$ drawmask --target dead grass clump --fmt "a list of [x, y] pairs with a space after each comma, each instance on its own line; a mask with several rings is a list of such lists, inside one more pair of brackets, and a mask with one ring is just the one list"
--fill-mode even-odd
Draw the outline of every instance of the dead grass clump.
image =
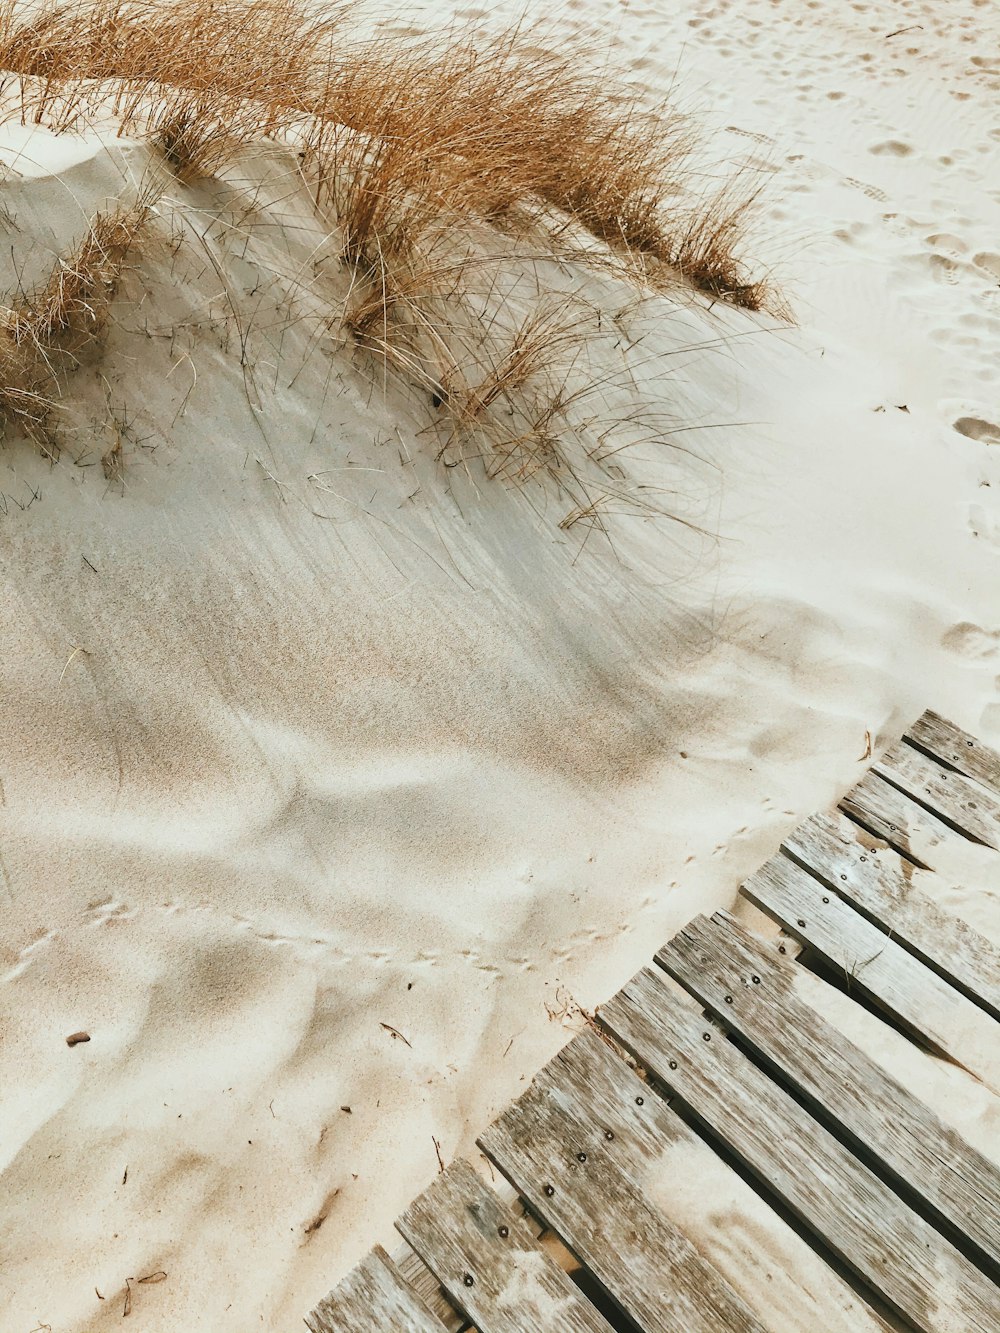
[[363, 46], [349, 50], [335, 69], [321, 115], [326, 121], [344, 125], [391, 147], [381, 171], [426, 194], [429, 186], [456, 211], [498, 222], [524, 202], [543, 202], [569, 215], [609, 246], [662, 255], [666, 249], [667, 204], [678, 190], [682, 166], [691, 145], [691, 131], [683, 117], [666, 107], [658, 115], [644, 111], [634, 96], [608, 88], [608, 81], [584, 71], [578, 52], [563, 55], [538, 48], [531, 35], [516, 29], [484, 50], [471, 41]]
[[147, 222], [154, 201], [146, 194], [130, 206], [95, 215], [82, 242], [73, 254], [59, 258], [47, 280], [37, 290], [0, 309], [0, 412], [6, 422], [21, 428], [50, 454], [55, 448], [49, 423], [66, 374], [77, 367], [85, 348], [97, 342], [105, 330], [128, 255]]
[[517, 26], [485, 45], [473, 39], [351, 39], [347, 17], [352, 0], [332, 9], [292, 0], [88, 0], [32, 5], [0, 0], [0, 66], [21, 78], [21, 114], [67, 126], [99, 109], [116, 115], [122, 132], [151, 135], [182, 179], [220, 171], [243, 144], [265, 136], [295, 136], [303, 152], [303, 170], [344, 234], [346, 256], [371, 272], [414, 250], [426, 228], [465, 225], [471, 218], [509, 227], [551, 209], [549, 236], [569, 219], [644, 273], [648, 261], [678, 269], [703, 292], [756, 309], [766, 299], [761, 285], [748, 278], [732, 253], [745, 209], [708, 208], [693, 220], [684, 202], [694, 127], [670, 105], [649, 108], [625, 86], [589, 68], [583, 52], [546, 49], [539, 33]]
[[667, 257], [669, 264], [694, 287], [712, 297], [753, 311], [770, 310], [774, 313], [784, 313], [779, 299], [767, 277], [751, 278], [742, 255], [749, 215], [757, 199], [757, 191], [740, 195], [732, 185], [675, 224]]
[[0, 68], [40, 81], [40, 88], [22, 87], [23, 106], [30, 106], [36, 119], [87, 83], [118, 83], [118, 110], [126, 122], [139, 104], [156, 93], [178, 89], [223, 99], [248, 99], [256, 102], [263, 131], [279, 123], [289, 109], [302, 113], [315, 109], [326, 83], [332, 34], [341, 20], [337, 6], [309, 6], [294, 0], [75, 0], [67, 4], [26, 5], [14, 0], [2, 0], [0, 7]]

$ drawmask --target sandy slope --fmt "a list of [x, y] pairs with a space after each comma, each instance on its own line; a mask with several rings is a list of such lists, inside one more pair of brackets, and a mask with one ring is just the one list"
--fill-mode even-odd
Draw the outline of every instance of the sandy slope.
[[[309, 333], [313, 283], [288, 287], [316, 261], [316, 224], [287, 194], [288, 162], [248, 155], [234, 183], [175, 190], [162, 206], [162, 234], [184, 238], [144, 255], [100, 370], [77, 377], [68, 429], [86, 464], [108, 446], [109, 409], [129, 433], [125, 494], [94, 466], [48, 465], [20, 443], [0, 453], [3, 1005], [0, 1288], [3, 1330], [91, 1330], [120, 1322], [127, 1278], [168, 1274], [132, 1290], [133, 1324], [163, 1330], [290, 1328], [437, 1170], [459, 1151], [566, 1037], [560, 1013], [604, 998], [695, 910], [725, 904], [786, 830], [858, 776], [867, 733], [885, 743], [928, 703], [987, 738], [1000, 736], [1000, 369], [1000, 123], [995, 11], [975, 3], [659, 5], [587, 3], [561, 12], [562, 28], [615, 44], [615, 59], [653, 89], [673, 78], [718, 130], [718, 152], [758, 160], [771, 178], [756, 251], [779, 272], [800, 324], [788, 331], [744, 314], [650, 301], [623, 314], [622, 336], [599, 352], [635, 377], [617, 408], [662, 412], [709, 465], [649, 444], [629, 455], [631, 476], [671, 491], [708, 538], [667, 523], [621, 518], [608, 545], [557, 525], [565, 510], [542, 492], [520, 495], [432, 465], [418, 405]], [[80, 234], [86, 216], [142, 174], [147, 149], [7, 130], [5, 284]], [[720, 1264], [738, 1272], [742, 1236], [762, 1255], [759, 1281], [801, 1262], [789, 1233], [721, 1184], [718, 1198], [674, 1201]], [[859, 1038], [912, 1078], [986, 1150], [996, 1146], [1000, 1104], [867, 1021]], [[987, 859], [961, 910], [997, 934], [996, 874]], [[817, 1328], [808, 1272], [801, 1296], [769, 1311], [775, 1327]], [[833, 1289], [817, 1297], [829, 1327], [864, 1328], [864, 1316]], [[630, 302], [609, 280], [591, 293], [610, 312]], [[241, 373], [239, 330], [249, 328], [250, 370]], [[226, 261], [227, 293], [206, 250]], [[259, 207], [233, 223], [251, 188]]]

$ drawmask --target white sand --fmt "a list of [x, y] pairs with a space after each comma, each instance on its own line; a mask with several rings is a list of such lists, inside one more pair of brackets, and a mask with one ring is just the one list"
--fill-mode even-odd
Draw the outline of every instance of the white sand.
[[[589, 38], [654, 91], [673, 80], [717, 132], [717, 155], [758, 160], [770, 175], [755, 251], [775, 269], [799, 321], [791, 331], [740, 313], [650, 302], [627, 318], [637, 404], [700, 428], [681, 438], [718, 469], [645, 445], [627, 464], [648, 485], [676, 487], [709, 539], [660, 522], [613, 522], [614, 547], [556, 527], [565, 510], [433, 466], [417, 404], [311, 340], [307, 283], [289, 316], [286, 275], [312, 273], [315, 224], [283, 191], [284, 163], [249, 157], [239, 168], [284, 222], [213, 242], [251, 335], [256, 378], [245, 382], [221, 280], [189, 226], [207, 229], [226, 187], [172, 191], [183, 246], [146, 255], [100, 368], [74, 382], [69, 431], [93, 465], [108, 444], [107, 401], [130, 422], [124, 495], [95, 466], [48, 465], [23, 444], [0, 452], [2, 1051], [0, 1303], [3, 1331], [80, 1333], [120, 1322], [127, 1279], [165, 1272], [165, 1280], [132, 1287], [133, 1326], [164, 1331], [288, 1329], [390, 1225], [444, 1159], [471, 1150], [474, 1136], [568, 1036], [560, 1012], [606, 998], [696, 911], [732, 904], [736, 888], [799, 819], [828, 804], [862, 772], [867, 731], [877, 749], [929, 704], [990, 741], [1000, 740], [1000, 67], [992, 2], [660, 4], [581, 0], [558, 15], [556, 30]], [[43, 272], [99, 205], [143, 171], [146, 148], [6, 129], [1, 203], [11, 209], [1, 279]], [[781, 1270], [792, 1241], [743, 1192], [722, 1185], [697, 1237], [730, 1273], [743, 1242]], [[933, 1103], [985, 1148], [999, 1120], [995, 1097], [948, 1095], [965, 1076], [921, 1057]], [[898, 1069], [919, 1070], [880, 1023], [866, 1018], [864, 1040]], [[997, 899], [983, 890], [961, 906], [995, 935]], [[788, 1329], [820, 1327], [807, 1296], [786, 1306]], [[594, 300], [624, 303], [623, 293], [594, 282]]]

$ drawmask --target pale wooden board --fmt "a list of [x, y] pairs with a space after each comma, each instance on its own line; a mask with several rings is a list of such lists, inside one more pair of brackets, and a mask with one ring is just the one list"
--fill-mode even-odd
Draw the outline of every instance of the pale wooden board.
[[914, 864], [863, 831], [842, 813], [813, 815], [784, 840], [783, 849], [814, 876], [856, 908], [993, 1015], [1000, 1019], [1000, 949], [957, 916], [944, 910], [914, 882]]
[[873, 765], [873, 771], [972, 840], [1000, 850], [1000, 799], [983, 786], [952, 770], [948, 769], [902, 741], [895, 745]]
[[928, 1048], [968, 1070], [997, 1092], [1000, 1087], [1000, 1028], [990, 1016], [863, 917], [786, 856], [776, 855], [740, 888], [742, 893], [832, 967], [849, 993], [860, 995], [891, 1014], [903, 1029]]
[[459, 1305], [480, 1333], [533, 1333], [546, 1328], [565, 1333], [611, 1333], [610, 1325], [583, 1296], [567, 1275], [546, 1255], [525, 1223], [511, 1212], [465, 1161], [457, 1160], [398, 1219], [395, 1226], [431, 1268], [455, 1305]]
[[906, 732], [906, 739], [939, 761], [988, 787], [995, 795], [1000, 796], [1000, 753], [931, 710], [927, 710]]
[[[584, 1033], [540, 1073], [531, 1086], [482, 1137], [479, 1143], [531, 1206], [645, 1333], [764, 1333], [758, 1319], [690, 1243], [648, 1200], [623, 1168], [623, 1155], [653, 1134], [665, 1135], [663, 1119], [671, 1114], [652, 1091], [594, 1035]], [[630, 1107], [629, 1120], [624, 1120], [621, 1105]]]
[[392, 1251], [390, 1258], [400, 1275], [427, 1307], [444, 1326], [448, 1333], [458, 1333], [467, 1326], [467, 1320], [450, 1302], [437, 1279], [411, 1247], [403, 1242]]
[[305, 1323], [312, 1333], [443, 1333], [444, 1328], [401, 1277], [384, 1250], [377, 1246], [353, 1271], [306, 1316]]
[[873, 772], [869, 772], [840, 800], [840, 807], [850, 818], [919, 866], [933, 869], [935, 864], [935, 848], [954, 840], [965, 841], [964, 837]]
[[814, 1113], [828, 1123], [838, 1137], [863, 1145], [891, 1176], [909, 1186], [933, 1211], [969, 1240], [994, 1274], [1000, 1273], [1000, 1170], [980, 1154], [796, 994], [793, 983], [797, 965], [787, 962], [774, 946], [753, 935], [726, 913], [697, 917], [656, 955], [656, 961], [729, 1029], [740, 1035], [755, 1055], [800, 1093]]
[[644, 970], [599, 1012], [599, 1020], [719, 1139], [846, 1264], [884, 1297], [888, 1304], [923, 1333], [995, 1333], [1000, 1326], [1000, 1290], [858, 1160], [806, 1111], [650, 970]]

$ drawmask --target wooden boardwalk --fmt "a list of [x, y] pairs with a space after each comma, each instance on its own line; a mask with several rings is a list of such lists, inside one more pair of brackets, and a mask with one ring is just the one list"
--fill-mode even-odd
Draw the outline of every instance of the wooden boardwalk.
[[[934, 901], [933, 875], [964, 842], [1000, 849], [1000, 755], [932, 713], [926, 713], [842, 801], [838, 811], [807, 820], [740, 892], [781, 928], [777, 937], [762, 938], [725, 912], [694, 919], [598, 1013], [596, 1026], [573, 1039], [478, 1141], [507, 1184], [489, 1186], [467, 1162], [455, 1161], [395, 1224], [406, 1243], [392, 1258], [378, 1248], [305, 1318], [312, 1333], [440, 1333], [472, 1328], [484, 1333], [787, 1333], [752, 1307], [752, 1282], [741, 1293], [704, 1256], [649, 1187], [655, 1165], [669, 1162], [734, 1173], [810, 1245], [845, 1300], [857, 1303], [857, 1328], [942, 1333], [998, 1333], [1000, 1324], [1000, 1171], [812, 1006], [802, 975], [811, 968], [929, 1052], [958, 1065], [1000, 1095], [1000, 949]], [[828, 1326], [818, 1311], [815, 1333]]]

